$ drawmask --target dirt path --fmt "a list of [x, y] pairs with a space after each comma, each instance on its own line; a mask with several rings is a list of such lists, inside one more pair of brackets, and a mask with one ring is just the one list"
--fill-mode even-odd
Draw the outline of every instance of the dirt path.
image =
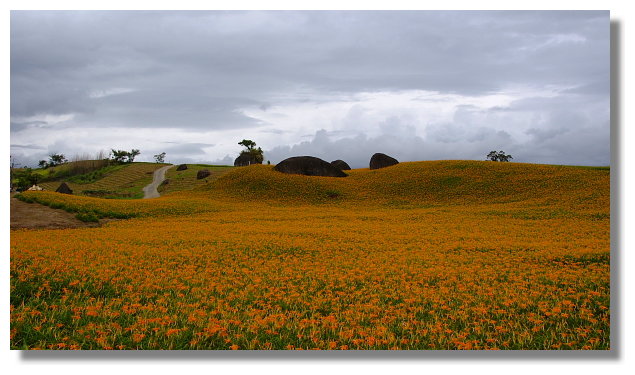
[[51, 229], [74, 228], [99, 227], [101, 223], [86, 223], [79, 220], [72, 214], [60, 209], [53, 209], [37, 203], [27, 203], [19, 200], [11, 196], [10, 201], [10, 222], [11, 230], [18, 229]]
[[154, 171], [153, 182], [143, 188], [144, 195], [144, 199], [152, 198], [156, 198], [160, 196], [157, 189], [160, 184], [165, 180], [165, 174], [167, 170], [173, 167], [173, 165], [169, 165], [160, 168]]

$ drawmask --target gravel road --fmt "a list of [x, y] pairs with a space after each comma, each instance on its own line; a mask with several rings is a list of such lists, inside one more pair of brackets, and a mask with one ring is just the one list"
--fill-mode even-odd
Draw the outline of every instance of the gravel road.
[[158, 198], [160, 195], [157, 190], [158, 186], [165, 180], [165, 174], [167, 170], [173, 167], [173, 165], [169, 165], [160, 168], [154, 171], [152, 183], [148, 185], [143, 188], [144, 195], [143, 199], [154, 198]]

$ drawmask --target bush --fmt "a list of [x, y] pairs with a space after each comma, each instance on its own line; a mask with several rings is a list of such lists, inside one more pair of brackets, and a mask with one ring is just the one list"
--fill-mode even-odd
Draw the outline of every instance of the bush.
[[61, 203], [57, 202], [51, 202], [47, 205], [51, 208], [56, 209], [60, 209], [65, 207], [65, 205]]
[[75, 217], [81, 221], [86, 222], [99, 222], [99, 219], [97, 215], [93, 212], [80, 212], [75, 215]]
[[15, 198], [27, 203], [34, 203], [34, 199], [30, 197], [27, 197], [21, 194], [17, 194], [16, 193]]

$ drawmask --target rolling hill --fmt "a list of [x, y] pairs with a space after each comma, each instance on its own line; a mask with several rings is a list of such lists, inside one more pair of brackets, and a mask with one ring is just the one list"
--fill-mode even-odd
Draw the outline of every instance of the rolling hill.
[[499, 163], [483, 161], [424, 161], [401, 163], [392, 167], [374, 170], [362, 169], [347, 171], [349, 176], [344, 178], [322, 177], [283, 174], [275, 171], [271, 166], [257, 165], [231, 170], [208, 184], [196, 189], [232, 198], [262, 201], [270, 200], [280, 203], [340, 203], [395, 205], [422, 204], [451, 204], [504, 203], [528, 201], [574, 205], [608, 206], [610, 171], [609, 167], [581, 167], [512, 163]]
[[[118, 165], [105, 168], [106, 172], [102, 175], [97, 173], [97, 179], [87, 183], [72, 182], [75, 180], [81, 181], [81, 176], [73, 176], [54, 181], [43, 182], [38, 184], [46, 190], [55, 191], [61, 182], [66, 182], [76, 195], [80, 195], [107, 198], [141, 198], [143, 195], [142, 188], [151, 182], [153, 177], [153, 171], [166, 164], [152, 163], [137, 163]], [[99, 170], [91, 173], [99, 172]]]
[[69, 211], [130, 220], [115, 220], [97, 228], [54, 230], [16, 230], [11, 232], [11, 348], [16, 349], [434, 349], [609, 349], [611, 328], [610, 169], [467, 161], [409, 162], [379, 170], [355, 169], [342, 179], [282, 174], [260, 165], [232, 169], [200, 186], [190, 185], [184, 177], [182, 189], [152, 200], [108, 199], [60, 194], [51, 191], [22, 193], [24, 199]]

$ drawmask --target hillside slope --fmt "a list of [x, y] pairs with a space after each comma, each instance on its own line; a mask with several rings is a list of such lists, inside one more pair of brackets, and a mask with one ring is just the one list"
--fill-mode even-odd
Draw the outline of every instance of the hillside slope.
[[285, 174], [274, 171], [271, 166], [258, 165], [231, 169], [217, 176], [205, 185], [173, 192], [152, 200], [109, 200], [48, 192], [26, 192], [22, 194], [27, 200], [60, 207], [72, 212], [93, 211], [101, 217], [117, 217], [183, 215], [222, 210], [233, 210], [246, 205], [253, 209], [269, 210], [274, 207], [335, 206], [354, 212], [367, 208], [409, 209], [430, 208], [441, 210], [464, 207], [473, 207], [481, 214], [505, 218], [520, 218], [525, 220], [546, 219], [558, 217], [583, 217], [587, 220], [608, 220], [610, 216], [610, 169], [529, 164], [470, 161], [432, 161], [405, 163], [379, 170], [362, 169], [347, 171], [350, 176], [343, 178], [315, 177]]
[[[169, 169], [166, 174], [166, 182], [157, 189], [162, 195], [175, 192], [190, 190], [205, 185], [214, 179], [234, 168], [233, 166], [223, 166], [200, 164], [187, 164], [188, 169], [178, 171], [176, 167]], [[197, 179], [197, 173], [202, 170], [208, 170], [211, 174], [207, 178], [201, 179]]]
[[232, 170], [198, 190], [211, 192], [228, 197], [252, 200], [271, 200], [283, 203], [320, 203], [337, 202], [342, 203], [395, 205], [412, 204], [447, 204], [504, 203], [523, 201], [533, 201], [540, 203], [558, 202], [574, 205], [609, 206], [610, 190], [610, 169], [514, 163], [498, 163], [482, 161], [425, 161], [421, 162], [408, 162], [379, 170], [360, 169], [348, 171], [349, 176], [345, 178], [317, 177], [285, 174], [274, 171], [271, 166], [256, 165]]
[[[76, 195], [80, 195], [110, 198], [141, 198], [143, 195], [142, 188], [152, 181], [153, 172], [166, 164], [152, 163], [132, 163], [128, 165], [124, 165], [94, 182], [81, 184], [67, 181], [67, 183]], [[39, 184], [46, 190], [55, 191], [62, 181], [54, 181]]]

